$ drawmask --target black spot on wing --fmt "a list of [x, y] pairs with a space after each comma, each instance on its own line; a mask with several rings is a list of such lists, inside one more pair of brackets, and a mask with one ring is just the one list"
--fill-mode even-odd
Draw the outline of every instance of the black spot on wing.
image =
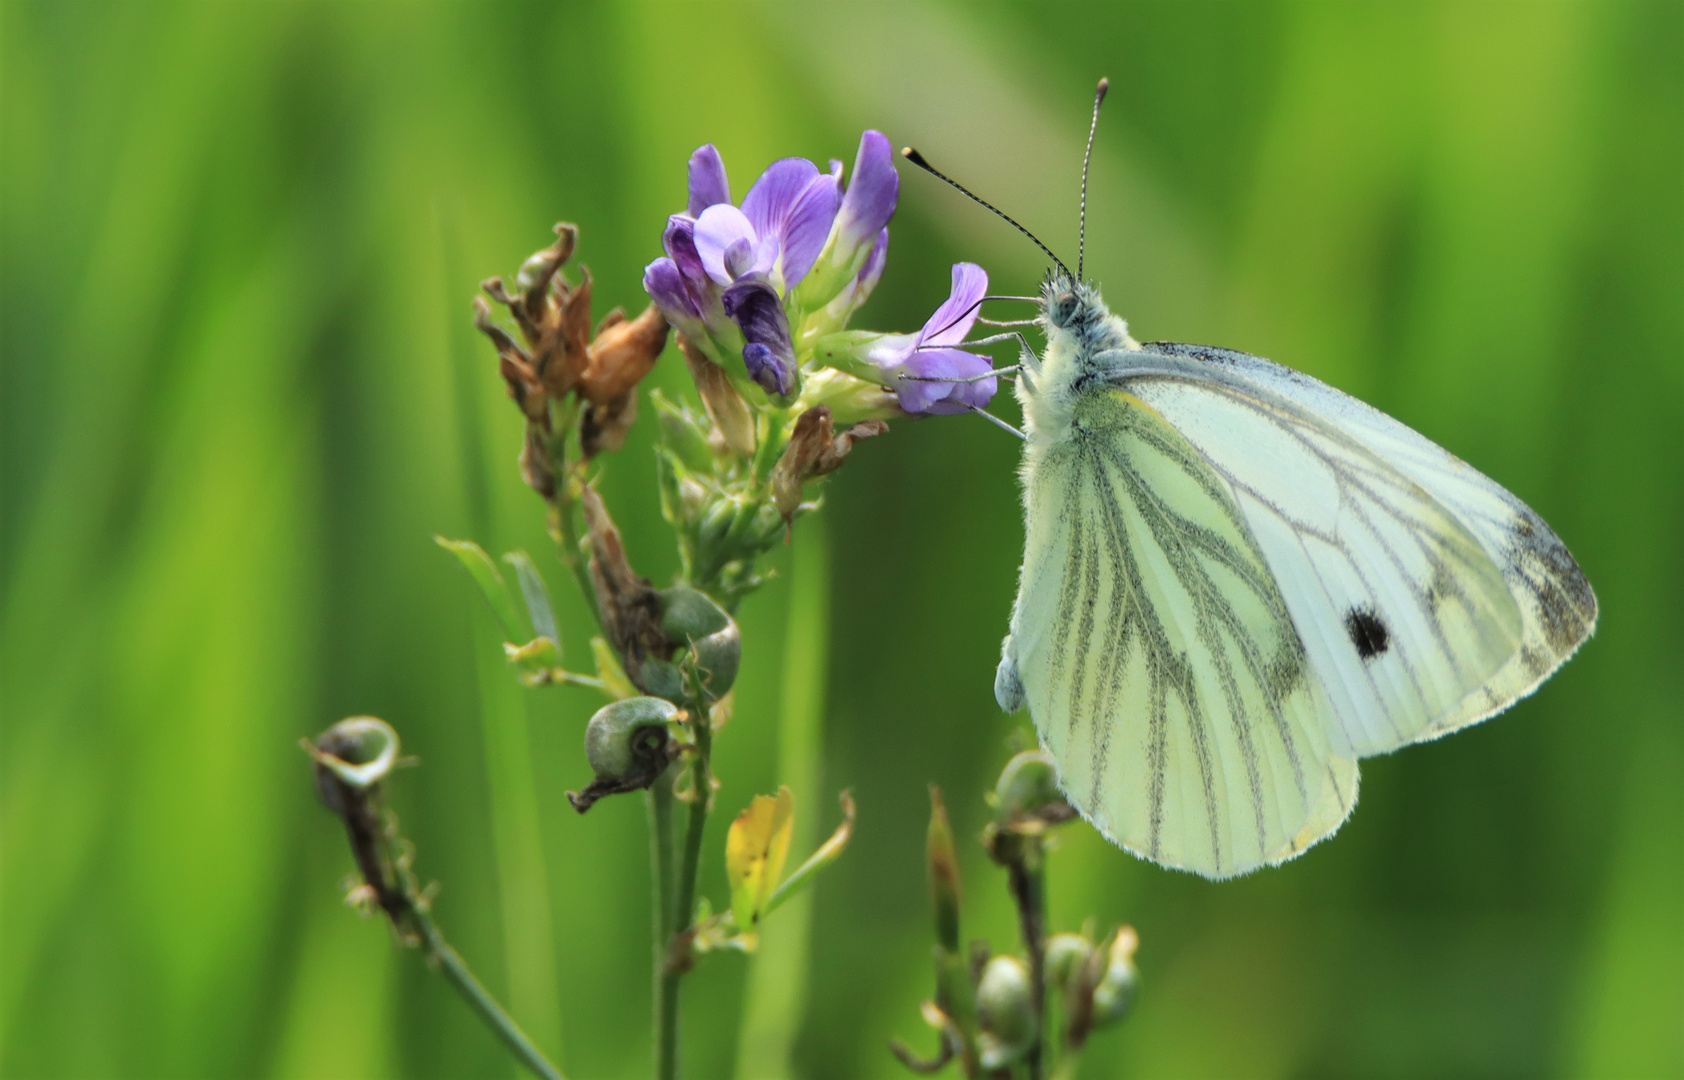
[[1346, 629], [1361, 659], [1368, 660], [1386, 652], [1389, 646], [1390, 634], [1385, 624], [1373, 608], [1354, 608], [1346, 615]]

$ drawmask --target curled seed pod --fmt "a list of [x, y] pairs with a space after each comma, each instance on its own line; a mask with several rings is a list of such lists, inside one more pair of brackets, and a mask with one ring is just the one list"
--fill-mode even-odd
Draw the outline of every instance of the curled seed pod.
[[581, 792], [568, 792], [568, 800], [582, 814], [599, 799], [608, 795], [648, 788], [664, 772], [676, 752], [676, 747], [668, 732], [667, 724], [677, 717], [679, 711], [670, 702], [654, 697], [636, 697], [615, 702], [599, 710], [588, 723], [585, 740], [586, 756], [596, 778]]
[[1039, 1027], [1032, 995], [1028, 970], [1022, 961], [1011, 955], [998, 955], [988, 961], [978, 985], [976, 1001], [980, 1031], [978, 1045], [982, 1067], [991, 1070], [1007, 1067], [1023, 1059], [1034, 1044]]
[[740, 662], [741, 644], [739, 629], [729, 614], [706, 594], [686, 586], [677, 586], [661, 592], [662, 610], [660, 625], [663, 633], [676, 644], [690, 649], [701, 674], [706, 705], [711, 705], [729, 692], [736, 678]]
[[1093, 993], [1091, 1026], [1096, 1029], [1120, 1021], [1132, 1008], [1138, 988], [1138, 972], [1132, 959], [1138, 946], [1138, 935], [1132, 927], [1124, 926], [1114, 935], [1109, 948], [1105, 973]]
[[1083, 936], [1075, 933], [1062, 932], [1051, 936], [1047, 942], [1045, 954], [1045, 971], [1048, 984], [1068, 988], [1072, 976], [1086, 964], [1094, 946]]
[[311, 755], [318, 767], [318, 788], [331, 810], [340, 811], [324, 782], [329, 776], [357, 791], [367, 790], [388, 776], [397, 762], [400, 741], [394, 728], [382, 720], [368, 715], [344, 719], [317, 737]]

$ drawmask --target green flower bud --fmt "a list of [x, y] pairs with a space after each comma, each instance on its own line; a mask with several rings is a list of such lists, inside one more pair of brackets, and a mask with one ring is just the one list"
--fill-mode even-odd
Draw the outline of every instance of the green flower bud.
[[1039, 751], [1024, 751], [1013, 757], [1002, 772], [996, 785], [995, 794], [997, 814], [1002, 825], [1034, 817], [1046, 806], [1066, 802], [1058, 784], [1056, 767], [1049, 755]]
[[1002, 955], [991, 958], [983, 971], [977, 992], [977, 1008], [981, 1030], [978, 1040], [981, 1064], [987, 1070], [1005, 1068], [1023, 1059], [1035, 1041], [1039, 1027], [1032, 995], [1028, 970], [1022, 961], [1013, 956]]
[[935, 911], [938, 942], [946, 954], [955, 955], [959, 952], [960, 918], [962, 891], [959, 865], [951, 825], [939, 787], [932, 783], [930, 787], [931, 815], [927, 837], [927, 850], [932, 902]]
[[668, 701], [653, 697], [634, 697], [612, 703], [596, 712], [587, 726], [585, 745], [587, 759], [595, 775], [593, 782], [581, 793], [568, 792], [569, 801], [581, 814], [603, 796], [647, 788], [665, 771], [677, 749], [666, 726], [678, 716], [678, 709]]
[[1085, 965], [1093, 950], [1093, 946], [1086, 938], [1079, 934], [1065, 932], [1053, 935], [1048, 939], [1045, 952], [1045, 968], [1047, 984], [1063, 988], [1069, 986], [1073, 975]]
[[1138, 935], [1132, 927], [1124, 926], [1114, 935], [1108, 951], [1106, 971], [1093, 993], [1091, 1026], [1097, 1029], [1121, 1020], [1132, 1008], [1138, 988], [1138, 972], [1132, 959], [1138, 945]]
[[709, 423], [706, 418], [697, 415], [684, 405], [670, 401], [658, 389], [651, 392], [650, 400], [656, 411], [661, 430], [663, 444], [689, 471], [708, 472], [714, 468], [715, 458], [708, 441]]

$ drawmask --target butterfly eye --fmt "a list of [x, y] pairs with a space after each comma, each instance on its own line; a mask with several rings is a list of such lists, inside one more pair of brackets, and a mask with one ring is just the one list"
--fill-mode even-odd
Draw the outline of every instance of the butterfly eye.
[[1060, 294], [1056, 299], [1054, 307], [1055, 321], [1060, 325], [1064, 325], [1070, 322], [1076, 310], [1077, 302], [1073, 294], [1068, 292]]

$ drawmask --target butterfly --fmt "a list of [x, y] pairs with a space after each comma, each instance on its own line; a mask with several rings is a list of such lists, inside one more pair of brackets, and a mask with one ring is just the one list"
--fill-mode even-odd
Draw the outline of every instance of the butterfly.
[[1137, 342], [1092, 286], [1058, 262], [1037, 299], [1046, 348], [1038, 355], [1025, 344], [1015, 387], [1024, 414], [1023, 496], [1026, 540], [1019, 587], [995, 680], [996, 699], [1007, 713], [1027, 707], [1072, 806], [1112, 843], [1165, 866], [1220, 879], [1289, 860], [1340, 828], [1357, 803], [1360, 759], [1440, 737], [1498, 713], [1539, 687], [1595, 630], [1598, 600], [1566, 546], [1538, 515], [1508, 491], [1399, 421], [1304, 374], [1243, 352], [1167, 342]]

